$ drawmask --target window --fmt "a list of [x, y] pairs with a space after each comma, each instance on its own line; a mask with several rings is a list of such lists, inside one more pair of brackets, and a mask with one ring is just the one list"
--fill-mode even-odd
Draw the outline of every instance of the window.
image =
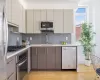
[[80, 38], [81, 32], [81, 24], [87, 21], [87, 13], [85, 12], [87, 12], [86, 8], [79, 8], [76, 10], [75, 17], [75, 21], [76, 33], [76, 40], [77, 42]]

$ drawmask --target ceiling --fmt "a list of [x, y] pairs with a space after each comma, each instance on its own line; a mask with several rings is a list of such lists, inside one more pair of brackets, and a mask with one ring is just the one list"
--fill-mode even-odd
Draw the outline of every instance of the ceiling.
[[89, 2], [94, 0], [80, 0], [79, 3], [79, 5], [87, 5], [89, 3], [91, 3]]
[[23, 8], [30, 9], [63, 9], [76, 8], [76, 5], [77, 7], [80, 0], [20, 0], [21, 4], [25, 7]]
[[80, 0], [23, 0], [27, 3], [31, 3], [35, 4], [33, 3], [40, 4], [46, 4], [44, 3], [48, 4], [53, 3], [54, 4], [61, 3], [65, 3], [63, 4], [68, 3], [76, 3]]

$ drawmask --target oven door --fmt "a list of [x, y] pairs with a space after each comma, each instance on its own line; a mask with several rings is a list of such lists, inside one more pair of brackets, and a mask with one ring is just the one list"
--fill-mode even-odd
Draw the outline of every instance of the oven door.
[[28, 72], [28, 64], [27, 66], [28, 62], [27, 59], [25, 59], [23, 60], [17, 64], [17, 80], [23, 80], [23, 79]]

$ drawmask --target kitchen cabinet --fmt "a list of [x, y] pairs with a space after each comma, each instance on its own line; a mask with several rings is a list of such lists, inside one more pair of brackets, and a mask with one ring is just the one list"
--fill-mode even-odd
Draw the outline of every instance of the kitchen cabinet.
[[19, 7], [20, 9], [19, 4], [19, 0], [12, 0], [12, 9], [11, 7], [12, 11], [12, 15], [11, 13], [12, 17], [11, 15], [12, 23], [15, 24], [18, 28], [19, 26], [19, 14], [20, 12]]
[[76, 69], [77, 62], [76, 64], [77, 61], [76, 58], [76, 47], [62, 47], [62, 69]]
[[68, 9], [64, 10], [64, 33], [73, 33], [74, 24], [73, 20], [74, 21], [73, 9]]
[[56, 51], [55, 47], [47, 47], [47, 69], [56, 69], [56, 58], [55, 60], [56, 56]]
[[62, 53], [62, 48], [60, 47], [56, 47], [56, 58], [55, 56], [56, 61], [55, 64], [56, 70], [60, 70], [61, 68], [62, 63], [61, 65], [62, 61], [61, 63], [62, 60], [61, 59]]
[[48, 9], [47, 12], [47, 21], [53, 22], [54, 20], [54, 14], [53, 9]]
[[33, 16], [34, 18], [33, 10], [27, 10], [26, 13], [26, 23], [27, 21], [26, 26], [26, 32], [29, 33], [34, 33], [34, 26], [33, 21], [34, 23], [34, 19]]
[[16, 80], [15, 77], [14, 73], [6, 80]]
[[25, 20], [25, 10], [22, 5], [18, 5], [20, 6], [20, 10], [19, 19], [19, 32], [24, 33], [26, 33]]
[[26, 21], [25, 18], [26, 20], [25, 15], [25, 10], [22, 6], [22, 33], [26, 33], [26, 28], [25, 23]]
[[[25, 10], [21, 4], [20, 4], [19, 0], [6, 0], [6, 8], [7, 20], [9, 24], [15, 26], [19, 28], [19, 32], [24, 33], [26, 33], [25, 22]], [[18, 14], [19, 13], [21, 14]]]
[[62, 53], [62, 47], [58, 47], [54, 46], [48, 47], [49, 46], [45, 47], [34, 47], [30, 49], [32, 49], [31, 58], [31, 65], [32, 63], [31, 67], [32, 65], [31, 69], [34, 70], [61, 70], [62, 66], [61, 68], [62, 62], [61, 64], [62, 59], [61, 61], [62, 57], [61, 59]]
[[23, 33], [22, 32], [23, 20], [23, 9], [22, 5], [19, 4], [19, 13], [20, 11], [19, 18], [19, 32]]
[[42, 70], [45, 69], [46, 69], [46, 48], [44, 47], [39, 47], [37, 48], [38, 60], [38, 69], [41, 69], [39, 70], [43, 69]]
[[63, 10], [54, 10], [54, 33], [63, 33]]
[[39, 10], [34, 10], [34, 33], [40, 33], [41, 21], [41, 11]]
[[13, 0], [6, 0], [6, 10], [7, 20], [10, 24], [12, 21], [11, 22], [11, 17], [12, 13], [11, 15], [12, 11], [11, 13], [12, 9], [11, 10], [12, 6], [12, 3], [11, 5], [12, 1]]
[[[41, 25], [41, 21], [46, 21], [53, 22], [54, 33], [73, 33], [74, 27], [74, 18], [73, 9], [40, 9], [42, 10], [38, 9], [34, 9], [36, 10], [31, 10], [30, 9], [31, 13], [30, 12], [28, 16], [28, 12], [26, 17], [27, 29], [27, 33], [41, 33], [40, 29]], [[28, 9], [27, 11], [29, 11]]]
[[41, 10], [41, 21], [46, 21], [47, 20], [46, 13], [47, 11], [44, 9], [45, 10]]
[[38, 61], [37, 48], [36, 47], [32, 47], [31, 50], [32, 54], [31, 52], [31, 68], [34, 69], [38, 69]]
[[13, 57], [7, 60], [7, 79], [10, 80], [16, 80], [16, 61], [15, 57]]

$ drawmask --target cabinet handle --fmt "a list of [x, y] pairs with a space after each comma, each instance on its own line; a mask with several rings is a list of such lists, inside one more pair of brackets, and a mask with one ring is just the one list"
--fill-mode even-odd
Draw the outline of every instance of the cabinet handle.
[[36, 56], [37, 54], [37, 47], [36, 49]]
[[48, 55], [48, 49], [47, 47], [46, 52]]

